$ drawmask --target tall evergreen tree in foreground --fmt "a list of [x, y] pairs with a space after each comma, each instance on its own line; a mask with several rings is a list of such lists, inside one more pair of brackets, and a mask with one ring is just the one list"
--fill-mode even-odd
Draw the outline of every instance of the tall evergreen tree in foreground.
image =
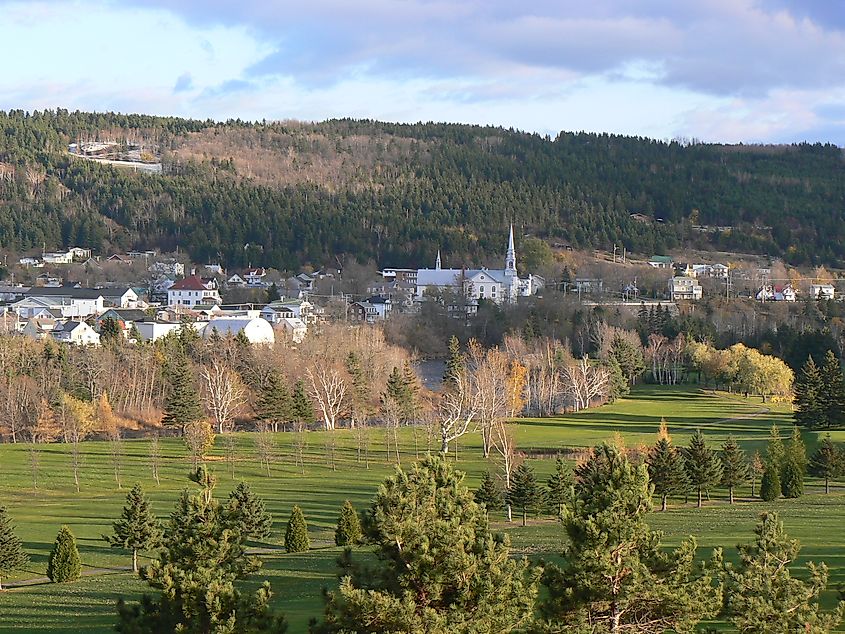
[[821, 382], [820, 407], [822, 411], [822, 416], [819, 426], [823, 425], [829, 428], [841, 426], [845, 421], [845, 377], [840, 364], [833, 351], [827, 350], [820, 372]]
[[285, 548], [288, 553], [296, 553], [309, 551], [310, 546], [307, 525], [304, 515], [301, 509], [298, 505], [294, 505], [286, 529], [284, 541]]
[[138, 573], [138, 562], [137, 555], [139, 550], [152, 550], [160, 544], [162, 534], [160, 522], [153, 512], [149, 501], [144, 494], [140, 484], [136, 484], [127, 495], [126, 501], [120, 518], [113, 523], [113, 535], [103, 537], [112, 547], [132, 550], [132, 571]]
[[274, 369], [269, 374], [265, 383], [260, 390], [256, 405], [256, 414], [258, 419], [268, 424], [276, 433], [279, 425], [291, 420], [291, 398], [280, 372]]
[[190, 366], [190, 362], [186, 355], [179, 355], [167, 362], [167, 379], [169, 387], [165, 401], [162, 425], [170, 427], [177, 427], [184, 431], [186, 426], [202, 419], [203, 415], [198, 392]]
[[443, 385], [444, 389], [452, 389], [456, 383], [457, 379], [465, 369], [466, 363], [466, 359], [464, 355], [461, 351], [460, 343], [457, 337], [453, 335], [448, 342], [448, 354], [443, 379]]
[[490, 534], [486, 513], [463, 483], [463, 475], [457, 472], [441, 457], [426, 457], [408, 472], [399, 469], [381, 485], [365, 522], [366, 538], [376, 546], [378, 562], [375, 568], [360, 567], [352, 560], [349, 575], [343, 578], [339, 589], [328, 593], [324, 624], [312, 624], [312, 633], [353, 632], [368, 634], [395, 632], [425, 632], [431, 634], [472, 634], [484, 632], [511, 632], [525, 626], [532, 618], [537, 589], [536, 575], [526, 561], [511, 559], [508, 537]]
[[792, 437], [785, 451], [784, 460], [782, 468], [782, 478], [781, 482], [783, 495], [787, 498], [797, 498], [804, 494], [804, 479], [807, 464], [806, 449], [798, 427], [793, 425]]
[[228, 498], [227, 511], [238, 530], [246, 537], [258, 540], [270, 537], [273, 520], [271, 513], [267, 512], [263, 501], [259, 496], [253, 493], [247, 483], [241, 482], [230, 494]]
[[755, 530], [757, 537], [753, 543], [739, 546], [739, 564], [725, 566], [725, 613], [739, 631], [748, 634], [800, 633], [827, 634], [841, 622], [843, 617], [843, 602], [832, 612], [824, 613], [820, 610], [819, 595], [827, 587], [828, 571], [826, 564], [808, 564], [807, 580], [792, 578], [790, 566], [798, 557], [800, 546], [799, 541], [789, 539], [776, 513], [763, 513]]
[[647, 457], [647, 463], [649, 476], [654, 488], [654, 493], [661, 497], [661, 511], [667, 511], [667, 500], [670, 495], [679, 495], [687, 492], [689, 488], [689, 482], [683, 456], [677, 448], [673, 447], [668, 434], [662, 434], [656, 444], [651, 448]]
[[736, 487], [745, 484], [749, 476], [749, 468], [744, 451], [740, 447], [732, 435], [723, 443], [720, 455], [720, 459], [722, 467], [722, 475], [721, 484], [729, 489], [729, 503], [734, 504], [734, 492]]
[[515, 471], [511, 478], [511, 485], [506, 494], [506, 502], [517, 509], [521, 509], [522, 515], [522, 525], [525, 527], [528, 513], [535, 512], [541, 508], [543, 503], [543, 492], [531, 467], [523, 463]]
[[315, 416], [312, 402], [306, 392], [304, 384], [302, 380], [298, 380], [294, 385], [291, 401], [291, 413], [294, 420], [298, 423], [304, 425], [308, 425], [314, 422]]
[[574, 481], [571, 469], [562, 457], [557, 457], [555, 465], [555, 470], [547, 481], [546, 486], [545, 499], [548, 509], [554, 513], [560, 519], [562, 519], [565, 505], [571, 500]]
[[785, 452], [780, 435], [779, 429], [776, 425], [772, 425], [769, 440], [763, 474], [761, 479], [760, 490], [760, 497], [765, 501], [769, 502], [777, 499], [782, 495], [781, 474], [785, 456]]
[[481, 484], [474, 494], [474, 500], [479, 504], [484, 506], [488, 512], [502, 508], [504, 499], [502, 490], [497, 483], [494, 475], [487, 470], [482, 476]]
[[551, 563], [544, 568], [543, 583], [549, 592], [540, 605], [541, 620], [536, 627], [537, 632], [636, 632], [640, 634], [662, 634], [667, 631], [692, 632], [697, 622], [717, 614], [721, 601], [721, 592], [705, 566], [696, 563], [696, 544], [693, 538], [686, 539], [674, 552], [667, 552], [660, 546], [660, 533], [651, 531], [644, 520], [652, 507], [652, 494], [646, 465], [633, 466], [617, 448], [602, 444], [594, 449], [588, 461], [576, 469], [575, 499], [563, 525], [570, 544], [563, 554], [563, 567]]
[[841, 476], [845, 468], [845, 461], [841, 449], [836, 446], [832, 441], [830, 434], [826, 434], [821, 443], [809, 460], [809, 473], [814, 476], [819, 478], [823, 478], [825, 482], [825, 493], [829, 494], [830, 488], [829, 484], [831, 479]]
[[23, 548], [23, 544], [19, 537], [15, 534], [14, 528], [9, 517], [5, 506], [0, 506], [0, 592], [2, 589], [2, 578], [6, 576], [14, 570], [22, 568], [28, 563], [29, 558]]
[[794, 385], [794, 403], [795, 409], [794, 414], [795, 424], [803, 426], [809, 429], [827, 426], [826, 413], [824, 405], [824, 387], [821, 372], [812, 357], [809, 357], [796, 377]]
[[115, 630], [124, 634], [155, 634], [165, 632], [192, 634], [222, 633], [233, 634], [282, 633], [287, 629], [284, 619], [269, 612], [270, 587], [267, 581], [250, 595], [236, 587], [236, 582], [245, 579], [260, 568], [260, 561], [246, 554], [246, 537], [237, 527], [227, 508], [214, 498], [215, 479], [201, 466], [190, 476], [201, 488], [194, 494], [183, 491], [170, 518], [159, 559], [142, 569], [141, 576], [153, 588], [162, 592], [157, 596], [144, 595], [140, 604], [132, 605], [118, 601], [119, 621]]
[[358, 544], [362, 538], [362, 532], [360, 520], [357, 512], [350, 501], [346, 500], [342, 506], [335, 532], [335, 544], [339, 546], [352, 546]]
[[57, 583], [75, 581], [81, 577], [81, 561], [76, 542], [75, 537], [68, 526], [63, 526], [58, 534], [52, 550], [48, 558], [47, 575], [50, 580]]
[[721, 482], [722, 474], [722, 466], [717, 454], [707, 446], [705, 438], [700, 430], [696, 430], [690, 441], [689, 445], [684, 451], [684, 462], [690, 484], [697, 492], [697, 507], [701, 509], [703, 492], [709, 493], [710, 489], [716, 486]]

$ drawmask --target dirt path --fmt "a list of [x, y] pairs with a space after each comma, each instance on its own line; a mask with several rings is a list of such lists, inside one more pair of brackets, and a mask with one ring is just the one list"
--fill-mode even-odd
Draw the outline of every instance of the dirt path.
[[[46, 576], [41, 576], [22, 580], [3, 582], [3, 590], [52, 583], [50, 579]], [[131, 566], [123, 567], [101, 568], [91, 568], [81, 571], [81, 577], [99, 576], [110, 574], [117, 574], [131, 571]]]

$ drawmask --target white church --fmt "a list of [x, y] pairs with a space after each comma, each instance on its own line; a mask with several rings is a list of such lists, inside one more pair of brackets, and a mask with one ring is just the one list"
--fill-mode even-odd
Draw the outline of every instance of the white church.
[[415, 298], [420, 301], [425, 295], [445, 290], [460, 292], [469, 300], [485, 299], [499, 304], [514, 301], [519, 297], [531, 296], [543, 288], [544, 281], [541, 277], [530, 274], [526, 277], [520, 278], [517, 273], [513, 229], [512, 225], [510, 229], [504, 269], [456, 269], [442, 268], [440, 252], [437, 256], [435, 268], [411, 269], [384, 269], [383, 278], [406, 282], [415, 285]]

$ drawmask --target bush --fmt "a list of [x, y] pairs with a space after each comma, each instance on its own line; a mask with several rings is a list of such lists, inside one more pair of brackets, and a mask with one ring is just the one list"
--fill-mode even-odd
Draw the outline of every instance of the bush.
[[308, 535], [307, 526], [304, 516], [299, 506], [295, 505], [292, 510], [285, 534], [285, 550], [290, 553], [304, 552], [310, 549], [310, 543]]
[[335, 543], [339, 546], [350, 546], [358, 544], [361, 540], [362, 536], [361, 524], [357, 513], [349, 500], [346, 500], [342, 506], [335, 534]]
[[81, 562], [74, 535], [67, 526], [63, 526], [58, 534], [54, 545], [49, 557], [47, 571], [47, 575], [50, 580], [57, 583], [75, 581], [81, 577]]
[[781, 494], [781, 486], [780, 479], [777, 467], [767, 463], [761, 480], [760, 491], [760, 497], [765, 501], [770, 502], [779, 498]]

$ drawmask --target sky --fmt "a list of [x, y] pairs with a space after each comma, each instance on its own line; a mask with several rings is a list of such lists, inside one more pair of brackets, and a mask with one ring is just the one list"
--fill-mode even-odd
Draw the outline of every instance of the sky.
[[292, 2], [269, 0], [0, 0], [0, 53], [6, 61], [0, 79], [0, 108], [117, 111], [218, 119], [316, 120], [349, 117], [408, 122], [441, 121], [499, 125], [555, 136], [560, 130], [606, 132], [670, 139], [756, 143], [808, 141], [845, 145], [845, 0], [313, 0]]

